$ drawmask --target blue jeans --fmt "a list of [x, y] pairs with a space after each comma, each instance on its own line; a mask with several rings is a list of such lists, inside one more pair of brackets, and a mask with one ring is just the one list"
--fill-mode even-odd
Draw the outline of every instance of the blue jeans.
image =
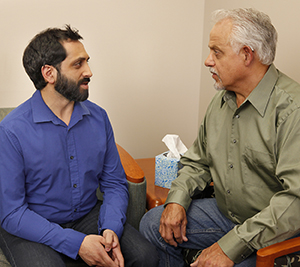
[[[187, 218], [188, 222], [186, 230], [188, 241], [180, 244], [176, 247], [170, 245], [164, 241], [159, 232], [159, 227], [161, 215], [165, 207], [160, 206], [151, 210], [145, 214], [140, 223], [140, 231], [151, 243], [155, 245], [159, 254], [160, 261], [158, 267], [184, 267], [185, 263], [182, 254], [183, 248], [198, 249], [204, 249], [210, 246], [216, 242], [236, 225], [232, 222], [221, 213], [218, 209], [215, 198], [207, 198], [205, 199], [201, 199], [193, 200], [187, 212]], [[242, 262], [234, 266], [238, 267], [255, 267], [256, 261], [256, 254], [254, 253]]]
[[[6, 257], [13, 267], [64, 267], [68, 264], [74, 264], [75, 260], [57, 252], [48, 246], [38, 243], [29, 241], [15, 236], [8, 233], [0, 227], [0, 246]], [[134, 228], [130, 224], [125, 224], [124, 231], [120, 241], [121, 248], [124, 258], [126, 267], [156, 267], [158, 262], [158, 256], [154, 246], [148, 241]], [[65, 228], [70, 228], [88, 234], [98, 234], [98, 226], [97, 224], [101, 203], [99, 202], [90, 213], [80, 220], [62, 225], [61, 226]], [[80, 258], [75, 263], [81, 262], [81, 266], [89, 267]]]

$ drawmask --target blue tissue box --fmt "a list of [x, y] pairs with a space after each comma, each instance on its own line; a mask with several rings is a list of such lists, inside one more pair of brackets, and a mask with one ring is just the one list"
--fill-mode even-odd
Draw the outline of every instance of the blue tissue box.
[[171, 184], [173, 180], [177, 178], [178, 169], [179, 171], [182, 167], [182, 165], [178, 159], [173, 158], [169, 158], [166, 156], [169, 152], [165, 152], [155, 157], [155, 185], [166, 188], [171, 188]]

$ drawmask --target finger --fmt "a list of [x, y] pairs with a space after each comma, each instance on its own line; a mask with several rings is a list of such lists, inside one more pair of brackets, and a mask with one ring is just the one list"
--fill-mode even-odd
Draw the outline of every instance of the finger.
[[114, 262], [106, 251], [105, 252], [103, 248], [102, 249], [103, 252], [101, 254], [101, 248], [98, 252], [98, 256], [99, 256], [96, 260], [96, 265], [103, 266], [108, 266], [117, 267], [118, 265]]
[[163, 238], [165, 235], [165, 228], [160, 222], [159, 231], [160, 234]]
[[174, 237], [173, 232], [170, 227], [163, 223], [162, 219], [159, 227], [159, 231], [161, 235], [161, 236], [165, 241], [166, 242], [170, 244], [170, 245], [177, 246], [177, 244], [174, 240]]
[[118, 258], [114, 255], [113, 254], [112, 258], [115, 264], [117, 264], [117, 266], [121, 266], [120, 265]]
[[181, 244], [183, 242], [182, 235], [182, 230], [181, 226], [177, 226], [173, 228], [174, 233], [173, 234], [176, 241], [176, 242]]
[[192, 267], [197, 267], [199, 262], [197, 259], [196, 261], [189, 265]]
[[184, 242], [187, 242], [188, 240], [187, 236], [186, 235], [186, 224], [183, 223], [181, 226], [181, 237]]
[[120, 247], [116, 247], [118, 248], [113, 249], [113, 253], [114, 257], [117, 262], [118, 266], [123, 267], [124, 267], [124, 259], [122, 253], [120, 249]]
[[105, 239], [105, 249], [107, 252], [110, 251], [113, 246], [114, 236], [112, 232], [110, 231], [104, 231], [103, 236]]
[[177, 243], [174, 238], [174, 234], [173, 230], [169, 227], [168, 228], [165, 232], [166, 233], [164, 239], [167, 243], [173, 246], [177, 247]]
[[112, 249], [116, 248], [118, 246], [118, 242], [113, 242], [112, 245]]
[[98, 238], [100, 243], [104, 245], [105, 245], [106, 241], [104, 237], [99, 235]]
[[117, 267], [120, 266], [109, 257], [107, 258], [109, 259], [103, 258], [103, 260], [99, 261], [98, 264], [100, 266], [106, 266]]

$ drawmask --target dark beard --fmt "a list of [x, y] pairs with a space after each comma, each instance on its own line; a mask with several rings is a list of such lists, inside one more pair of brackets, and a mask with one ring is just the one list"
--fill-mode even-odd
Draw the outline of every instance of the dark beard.
[[54, 86], [55, 90], [67, 99], [71, 101], [80, 101], [78, 102], [84, 101], [88, 98], [89, 94], [89, 90], [80, 90], [80, 85], [84, 82], [89, 82], [91, 78], [85, 78], [81, 79], [76, 85], [76, 82], [67, 78], [67, 77], [61, 74], [60, 71], [57, 71], [57, 80]]

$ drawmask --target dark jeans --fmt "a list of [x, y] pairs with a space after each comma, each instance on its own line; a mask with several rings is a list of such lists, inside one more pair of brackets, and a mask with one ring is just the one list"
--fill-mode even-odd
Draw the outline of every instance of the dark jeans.
[[[187, 215], [188, 224], [186, 230], [188, 241], [178, 245], [177, 248], [166, 243], [162, 238], [159, 232], [160, 219], [164, 208], [161, 206], [155, 208], [146, 213], [142, 219], [140, 225], [140, 231], [148, 240], [156, 246], [159, 253], [160, 260], [158, 267], [184, 267], [185, 263], [183, 258], [182, 251], [184, 248], [195, 249], [204, 249], [210, 246], [219, 240], [223, 236], [231, 230], [235, 225], [219, 211], [215, 198], [207, 198], [205, 199], [198, 199], [193, 201], [188, 210]], [[235, 264], [235, 267], [254, 267], [256, 262], [256, 254], [254, 253], [239, 264]]]
[[[13, 267], [63, 267], [71, 265], [78, 266], [89, 266], [80, 259], [75, 261], [64, 255], [57, 252], [51, 248], [45, 245], [23, 239], [12, 235], [8, 233], [0, 227], [0, 246], [4, 254]], [[156, 267], [158, 264], [158, 256], [155, 247], [148, 242], [138, 231], [129, 224], [125, 224], [124, 231], [120, 241], [121, 248], [125, 262], [125, 267]], [[91, 212], [83, 218], [75, 222], [62, 225], [65, 228], [70, 228], [88, 234], [98, 234], [98, 227], [97, 223], [101, 204], [99, 201]], [[81, 265], [74, 264], [80, 262], [83, 264]]]

